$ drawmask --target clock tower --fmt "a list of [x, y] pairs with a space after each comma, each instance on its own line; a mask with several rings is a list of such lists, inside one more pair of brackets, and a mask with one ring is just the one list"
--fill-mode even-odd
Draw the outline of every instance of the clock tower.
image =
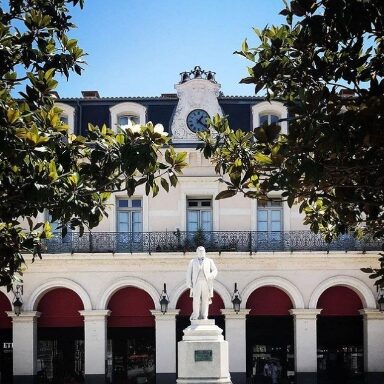
[[219, 95], [220, 85], [215, 80], [215, 73], [210, 71], [204, 71], [197, 65], [191, 72], [181, 72], [181, 81], [175, 87], [179, 100], [171, 124], [172, 143], [188, 143], [198, 141], [196, 133], [207, 128], [207, 119], [212, 117], [217, 114], [223, 115], [222, 110], [217, 99]]

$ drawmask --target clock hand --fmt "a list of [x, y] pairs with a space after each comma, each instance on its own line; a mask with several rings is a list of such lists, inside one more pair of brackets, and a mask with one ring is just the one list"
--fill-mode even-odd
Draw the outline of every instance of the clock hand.
[[198, 121], [200, 124], [205, 126], [206, 128], [206, 123], [205, 123], [201, 121], [204, 117], [205, 116], [201, 116], [198, 120]]

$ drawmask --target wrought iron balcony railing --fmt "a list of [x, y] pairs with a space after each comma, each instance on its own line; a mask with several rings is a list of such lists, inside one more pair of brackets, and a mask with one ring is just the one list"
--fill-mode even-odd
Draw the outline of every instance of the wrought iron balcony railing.
[[283, 251], [287, 252], [298, 251], [373, 251], [380, 250], [382, 241], [369, 239], [358, 240], [349, 235], [345, 235], [330, 243], [325, 242], [321, 236], [308, 231], [290, 231], [268, 232], [246, 231], [236, 231], [186, 232], [177, 231], [173, 232], [151, 232], [129, 233], [97, 232], [87, 232], [81, 236], [76, 232], [68, 233], [63, 239], [59, 233], [53, 238], [44, 243], [44, 252], [49, 253], [133, 253], [140, 252], [144, 253], [161, 252], [180, 252], [195, 251], [197, 246], [202, 245], [209, 251], [219, 252], [232, 251], [247, 252], [252, 253], [270, 251]]

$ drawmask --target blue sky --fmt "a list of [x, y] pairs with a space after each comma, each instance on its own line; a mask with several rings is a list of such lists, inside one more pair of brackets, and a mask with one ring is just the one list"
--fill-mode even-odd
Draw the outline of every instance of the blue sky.
[[267, 24], [281, 24], [285, 19], [277, 14], [283, 7], [282, 0], [136, 0], [86, 0], [83, 11], [77, 8], [71, 11], [73, 22], [79, 27], [71, 33], [71, 37], [77, 38], [81, 47], [87, 52], [85, 71], [82, 76], [71, 75], [69, 81], [61, 80], [57, 89], [61, 97], [79, 97], [82, 90], [98, 90], [101, 96], [158, 96], [162, 93], [174, 93], [174, 84], [179, 81], [179, 72], [192, 70], [196, 65], [200, 65], [202, 69], [216, 71], [216, 80], [221, 84], [224, 95], [254, 95], [253, 85], [239, 85], [240, 78], [247, 76], [247, 60], [232, 53], [240, 48], [243, 40], [247, 37], [250, 47], [258, 43], [252, 27], [262, 28]]

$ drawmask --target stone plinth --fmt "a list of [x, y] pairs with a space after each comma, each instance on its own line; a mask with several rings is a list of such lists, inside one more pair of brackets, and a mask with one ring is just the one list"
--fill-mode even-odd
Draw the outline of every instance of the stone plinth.
[[231, 384], [229, 371], [228, 354], [228, 343], [224, 339], [221, 329], [215, 325], [214, 320], [192, 320], [191, 325], [184, 330], [183, 340], [178, 343], [178, 375], [177, 384]]

